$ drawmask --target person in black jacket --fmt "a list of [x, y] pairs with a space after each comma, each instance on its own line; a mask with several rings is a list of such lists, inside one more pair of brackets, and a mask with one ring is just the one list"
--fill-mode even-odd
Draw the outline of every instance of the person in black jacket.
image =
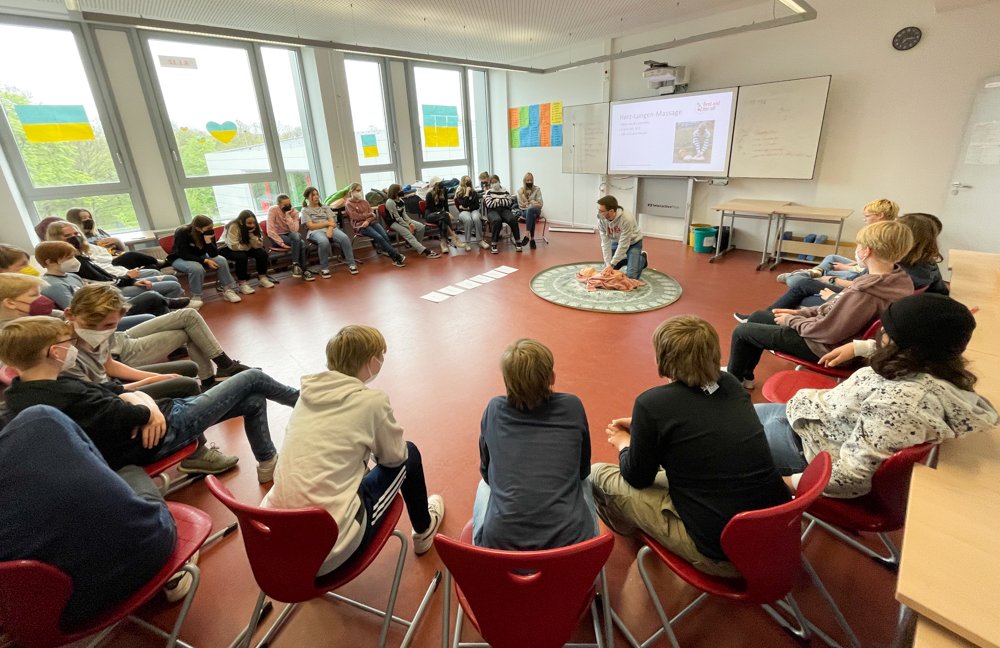
[[175, 230], [173, 247], [168, 253], [167, 259], [176, 270], [187, 274], [192, 295], [191, 308], [199, 308], [203, 303], [202, 294], [204, 278], [207, 270], [215, 270], [226, 301], [236, 303], [242, 300], [235, 290], [236, 284], [230, 272], [227, 260], [219, 254], [215, 236], [214, 223], [208, 216], [196, 215], [190, 224], [181, 226]]
[[391, 184], [386, 191], [386, 199], [384, 206], [386, 226], [406, 241], [418, 253], [429, 258], [440, 258], [439, 254], [423, 245], [422, 242], [426, 226], [423, 222], [411, 217], [404, 205], [404, 200], [401, 196], [403, 191], [399, 184]]
[[446, 239], [457, 249], [464, 248], [467, 252], [471, 249], [470, 245], [461, 243], [454, 228], [449, 208], [447, 192], [439, 177], [433, 177], [431, 181], [425, 198], [426, 208], [425, 219], [430, 223], [435, 225], [439, 228], [441, 239], [441, 252], [446, 254], [450, 251]]
[[498, 244], [504, 223], [509, 226], [512, 234], [512, 239], [516, 252], [522, 252], [518, 220], [512, 210], [517, 204], [517, 199], [510, 194], [501, 184], [498, 176], [494, 175], [491, 179], [492, 183], [489, 190], [484, 196], [482, 201], [487, 211], [487, 218], [492, 230], [491, 247], [491, 253], [498, 254]]
[[474, 234], [480, 245], [484, 250], [489, 247], [483, 236], [483, 220], [480, 212], [481, 198], [478, 192], [473, 188], [470, 176], [463, 176], [456, 191], [454, 200], [464, 232], [464, 239], [467, 250]]
[[242, 371], [201, 395], [184, 398], [154, 399], [142, 392], [127, 392], [115, 383], [97, 384], [59, 375], [76, 362], [77, 350], [73, 343], [72, 326], [58, 319], [46, 316], [18, 318], [0, 329], [0, 361], [18, 370], [19, 375], [6, 391], [7, 406], [15, 414], [35, 405], [48, 405], [59, 409], [79, 425], [94, 443], [113, 470], [129, 464], [147, 465], [168, 457], [198, 438], [200, 447], [196, 453], [181, 463], [179, 471], [189, 473], [221, 473], [236, 465], [238, 457], [224, 455], [213, 446], [205, 446], [203, 434], [210, 426], [229, 419], [243, 416], [245, 433], [258, 463], [258, 478], [261, 483], [271, 482], [277, 454], [269, 433], [266, 404], [269, 399], [292, 408], [298, 400], [298, 390], [281, 384], [258, 369]]

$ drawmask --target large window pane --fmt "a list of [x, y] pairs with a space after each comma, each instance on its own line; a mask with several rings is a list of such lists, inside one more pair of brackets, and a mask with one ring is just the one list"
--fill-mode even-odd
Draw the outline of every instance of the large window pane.
[[413, 83], [416, 99], [416, 112], [419, 125], [419, 139], [421, 147], [421, 159], [426, 162], [466, 159], [465, 136], [464, 105], [461, 71], [454, 69], [448, 69], [433, 67], [413, 66]]
[[361, 167], [393, 164], [391, 140], [387, 123], [381, 62], [369, 60], [345, 59], [345, 67], [358, 160]]
[[366, 192], [372, 188], [384, 190], [392, 184], [397, 183], [396, 173], [393, 171], [381, 171], [375, 172], [361, 173], [360, 181]]
[[[460, 178], [464, 175], [470, 175], [468, 165], [453, 165], [455, 166], [424, 168], [421, 169], [421, 176], [422, 180], [427, 181], [436, 176], [445, 180], [453, 178]], [[474, 179], [474, 186], [479, 180]]]
[[70, 29], [50, 28], [0, 23], [0, 103], [32, 185], [36, 188], [116, 183], [120, 180], [74, 34]]
[[290, 196], [301, 195], [305, 188], [313, 183], [311, 169], [316, 168], [310, 144], [311, 140], [304, 88], [301, 77], [301, 69], [297, 51], [282, 48], [262, 47], [261, 54], [268, 87], [269, 99], [279, 139], [281, 155], [287, 177]]
[[40, 221], [50, 217], [65, 218], [66, 212], [72, 208], [84, 208], [92, 213], [98, 227], [111, 233], [118, 233], [134, 231], [141, 229], [132, 200], [128, 193], [116, 194], [53, 199], [35, 201], [34, 205]]
[[248, 50], [242, 46], [213, 45], [177, 40], [149, 38], [149, 48], [183, 171], [186, 177], [197, 177], [262, 172], [271, 170], [262, 122]]
[[201, 214], [211, 217], [217, 224], [226, 223], [236, 218], [241, 211], [248, 209], [253, 211], [262, 219], [266, 217], [267, 210], [276, 202], [276, 198], [280, 191], [269, 183], [257, 182], [206, 187], [189, 188], [184, 191], [193, 216]]

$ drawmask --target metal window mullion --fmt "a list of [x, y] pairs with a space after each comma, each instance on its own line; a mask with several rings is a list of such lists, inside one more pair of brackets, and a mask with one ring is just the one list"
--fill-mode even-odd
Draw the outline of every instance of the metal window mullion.
[[281, 194], [281, 188], [287, 188], [287, 175], [280, 147], [280, 140], [274, 115], [270, 101], [266, 76], [264, 72], [261, 48], [260, 44], [252, 44], [248, 52], [252, 78], [255, 82], [265, 139], [265, 143], [272, 172], [272, 175], [277, 175], [277, 183]]
[[259, 183], [275, 182], [274, 172], [261, 172], [257, 173], [232, 175], [217, 175], [190, 177], [182, 178], [180, 184], [185, 189], [230, 185], [261, 182]]
[[[296, 64], [293, 79], [295, 85], [300, 116], [307, 155], [308, 166], [311, 174], [318, 177], [320, 173], [319, 156], [310, 106], [308, 89], [305, 82], [305, 71], [300, 49], [295, 49]], [[289, 193], [291, 187], [289, 182]]]
[[[169, 157], [174, 173], [174, 177], [178, 187], [182, 186], [185, 175], [177, 142], [174, 133], [158, 76], [151, 47], [150, 40], [159, 35], [157, 32], [139, 32], [149, 81], [149, 90], [152, 94], [155, 106], [155, 111], [159, 116], [167, 149], [164, 153]], [[183, 190], [177, 193], [186, 214], [188, 211], [186, 197], [183, 196]]]

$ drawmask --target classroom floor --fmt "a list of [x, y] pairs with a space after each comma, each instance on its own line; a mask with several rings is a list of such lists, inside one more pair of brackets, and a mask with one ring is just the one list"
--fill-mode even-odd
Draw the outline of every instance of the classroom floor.
[[[737, 251], [716, 264], [677, 242], [646, 238], [650, 266], [674, 276], [685, 290], [680, 300], [661, 310], [639, 314], [613, 315], [572, 310], [540, 300], [527, 287], [536, 272], [557, 264], [600, 259], [597, 234], [549, 233], [551, 244], [517, 254], [507, 245], [498, 256], [478, 249], [432, 261], [408, 252], [409, 266], [397, 270], [385, 256], [369, 260], [354, 277], [343, 266], [335, 267], [332, 279], [305, 283], [286, 276], [274, 290], [260, 289], [236, 305], [213, 299], [201, 311], [229, 354], [292, 385], [303, 375], [324, 370], [324, 342], [344, 324], [363, 323], [378, 326], [388, 341], [384, 368], [372, 386], [388, 392], [398, 420], [422, 451], [429, 491], [443, 493], [447, 514], [440, 532], [456, 537], [470, 517], [478, 475], [478, 436], [481, 413], [489, 398], [504, 391], [498, 363], [503, 348], [517, 337], [537, 337], [553, 350], [556, 361], [556, 390], [577, 393], [585, 403], [592, 433], [593, 461], [616, 461], [616, 453], [606, 442], [604, 427], [612, 417], [629, 415], [635, 395], [658, 383], [650, 338], [655, 327], [668, 316], [692, 313], [708, 319], [720, 332], [725, 362], [734, 321], [731, 313], [766, 306], [781, 290], [772, 273], [753, 271], [760, 254]], [[819, 531], [808, 541], [806, 553], [865, 646], [888, 646], [898, 610], [894, 599], [895, 575]], [[181, 637], [198, 647], [227, 646], [247, 622], [258, 592], [239, 535], [234, 534], [201, 554], [202, 582]], [[687, 648], [725, 646], [755, 648], [799, 645], [758, 608], [712, 598], [675, 628], [679, 642]], [[375, 618], [341, 604], [321, 600], [303, 604], [272, 645], [276, 646], [375, 646], [379, 624]], [[607, 570], [613, 605], [636, 635], [646, 637], [658, 623], [635, 566], [636, 542], [618, 536]], [[256, 504], [267, 490], [256, 482], [253, 459], [238, 419], [213, 428], [207, 435], [227, 452], [241, 456], [240, 467], [222, 478], [239, 499]], [[433, 550], [419, 559], [409, 552], [396, 613], [410, 618], [440, 562]], [[390, 540], [389, 551], [343, 592], [377, 606], [384, 605], [396, 544]], [[420, 295], [504, 264], [520, 269], [510, 276], [436, 304], [420, 299]], [[839, 640], [843, 637], [816, 591], [806, 581], [794, 591], [808, 618]], [[209, 512], [218, 528], [234, 518], [200, 483], [171, 496]], [[657, 575], [667, 614], [677, 613], [696, 593], [664, 569]], [[422, 647], [440, 646], [442, 598], [440, 587], [411, 645]], [[115, 633], [105, 645], [138, 647], [163, 645], [132, 625]], [[141, 615], [163, 628], [174, 621], [177, 609], [158, 596]], [[272, 435], [279, 448], [290, 410], [273, 404], [269, 408]], [[758, 386], [769, 374], [790, 366], [766, 353], [758, 372]], [[405, 632], [394, 625], [387, 645], [397, 647]], [[592, 631], [583, 623], [575, 640], [592, 641]], [[465, 640], [479, 640], [466, 625]], [[410, 533], [405, 513], [399, 527]], [[762, 401], [759, 388], [752, 394], [755, 402]]]

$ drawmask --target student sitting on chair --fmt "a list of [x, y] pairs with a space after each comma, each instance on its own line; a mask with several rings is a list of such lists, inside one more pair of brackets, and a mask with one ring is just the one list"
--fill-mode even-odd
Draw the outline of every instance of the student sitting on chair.
[[[172, 516], [157, 488], [138, 466], [123, 466], [116, 475], [81, 428], [64, 414], [49, 406], [34, 406], [23, 411], [0, 431], [0, 491], [9, 502], [17, 502], [17, 506], [0, 506], [0, 561], [36, 560], [58, 568], [72, 579], [72, 590], [60, 623], [70, 628], [88, 622], [138, 591], [160, 571], [176, 545], [176, 530]], [[186, 595], [193, 581], [186, 571], [164, 589], [170, 601], [178, 601]]]
[[483, 412], [479, 442], [481, 480], [477, 492], [473, 512], [473, 541], [478, 546], [508, 550], [537, 550], [561, 547], [594, 538], [597, 533], [594, 507], [589, 481], [591, 452], [588, 422], [583, 405], [576, 395], [552, 392], [555, 379], [553, 354], [544, 344], [530, 339], [520, 339], [505, 349], [500, 362], [507, 395], [494, 397]]
[[[912, 295], [888, 305], [881, 317], [883, 333], [874, 340], [849, 345], [852, 357], [856, 346], [862, 355], [869, 355], [869, 364], [830, 390], [802, 389], [785, 404], [759, 404], [755, 406], [767, 434], [769, 446], [779, 471], [795, 486], [808, 462], [821, 451], [828, 451], [833, 459], [833, 471], [825, 495], [850, 499], [870, 492], [872, 475], [890, 455], [902, 449], [927, 442], [936, 443], [970, 433], [991, 430], [999, 421], [994, 405], [973, 391], [976, 380], [962, 355], [971, 338], [976, 321], [967, 307], [948, 297], [935, 294]], [[835, 366], [846, 359], [845, 348], [837, 348], [820, 360]]]
[[440, 254], [433, 250], [428, 249], [422, 242], [426, 226], [423, 222], [413, 219], [405, 208], [402, 196], [403, 190], [399, 184], [391, 184], [387, 190], [387, 198], [385, 203], [386, 223], [390, 229], [406, 241], [409, 246], [423, 256], [430, 258], [440, 258]]
[[299, 232], [301, 223], [299, 212], [293, 207], [290, 197], [284, 193], [277, 197], [277, 203], [272, 205], [268, 211], [267, 228], [267, 234], [271, 241], [271, 246], [279, 250], [290, 250], [292, 259], [292, 276], [307, 281], [315, 281], [315, 275], [307, 269], [306, 254], [306, 246]]
[[42, 278], [18, 273], [0, 273], [0, 326], [9, 321], [31, 315], [50, 315], [54, 313], [54, 302], [49, 297], [42, 295], [41, 290], [47, 285]]
[[215, 231], [212, 219], [204, 215], [196, 215], [189, 224], [183, 225], [175, 230], [173, 246], [167, 258], [175, 269], [188, 275], [188, 281], [192, 295], [191, 308], [199, 308], [203, 304], [202, 293], [204, 280], [207, 270], [216, 270], [218, 282], [222, 289], [224, 299], [234, 304], [242, 301], [241, 297], [235, 292], [236, 284], [230, 272], [227, 259], [220, 255], [215, 238]]
[[648, 265], [647, 254], [642, 250], [643, 235], [635, 219], [620, 206], [614, 196], [608, 195], [598, 199], [598, 227], [605, 266], [605, 271], [611, 269], [620, 270], [624, 265], [626, 276], [632, 279], [640, 279], [642, 272]]
[[126, 251], [126, 247], [119, 239], [112, 237], [102, 229], [97, 227], [92, 213], [84, 208], [72, 208], [67, 211], [65, 220], [79, 228], [89, 244], [99, 246], [107, 250], [114, 266], [131, 269], [147, 268], [152, 269], [159, 269], [166, 265], [165, 261], [144, 253], [133, 251]]
[[508, 225], [511, 231], [511, 236], [516, 252], [522, 252], [518, 220], [512, 210], [518, 202], [501, 184], [498, 176], [494, 175], [491, 179], [492, 183], [489, 190], [485, 194], [482, 201], [487, 211], [487, 217], [491, 230], [491, 253], [498, 254], [498, 244], [504, 224]]
[[[853, 259], [834, 254], [826, 256], [815, 268], [794, 271], [777, 275], [776, 280], [780, 283], [785, 283], [790, 286], [801, 280], [829, 277], [832, 284], [847, 287], [850, 281], [864, 273], [866, 269]], [[899, 204], [884, 198], [869, 202], [864, 208], [864, 224], [868, 225], [877, 222], [896, 220], [899, 212]]]
[[377, 215], [370, 203], [366, 200], [360, 183], [353, 183], [349, 188], [345, 204], [345, 209], [355, 232], [370, 238], [374, 247], [391, 258], [395, 267], [405, 267], [405, 258], [392, 244], [385, 229], [378, 221]]
[[[268, 428], [266, 402], [272, 400], [290, 407], [298, 400], [298, 390], [282, 385], [256, 368], [244, 371], [201, 395], [187, 398], [155, 400], [143, 392], [128, 392], [110, 383], [97, 384], [59, 375], [75, 364], [78, 353], [70, 325], [56, 318], [40, 316], [20, 318], [0, 328], [0, 361], [16, 369], [19, 375], [6, 391], [7, 404], [14, 414], [35, 405], [49, 405], [60, 410], [81, 426], [113, 470], [129, 464], [148, 465], [176, 453], [196, 439], [202, 444], [204, 430], [224, 420], [243, 416], [244, 430], [258, 464], [258, 478], [261, 484], [271, 480], [277, 455]], [[201, 445], [196, 453], [181, 463], [181, 472], [216, 474], [230, 469], [238, 462], [238, 457], [224, 455], [213, 446]]]
[[518, 204], [524, 215], [527, 234], [520, 242], [522, 246], [527, 245], [532, 249], [536, 249], [535, 236], [534, 236], [536, 220], [540, 217], [543, 204], [541, 189], [534, 184], [533, 174], [529, 172], [524, 175], [522, 187], [517, 192]]
[[[275, 474], [274, 486], [263, 499], [261, 506], [278, 509], [317, 507], [328, 511], [337, 525], [339, 533], [333, 548], [317, 574], [322, 575], [333, 571], [368, 544], [378, 529], [384, 513], [400, 490], [413, 528], [413, 548], [418, 555], [428, 551], [444, 516], [444, 502], [440, 495], [427, 495], [420, 453], [413, 443], [404, 440], [402, 427], [396, 422], [388, 397], [384, 392], [366, 386], [380, 373], [387, 348], [381, 333], [372, 327], [352, 325], [343, 328], [326, 344], [327, 371], [303, 377], [301, 397], [289, 419]], [[369, 458], [375, 459], [375, 466], [368, 470]]]
[[336, 215], [332, 208], [321, 203], [319, 192], [315, 187], [307, 187], [303, 194], [305, 201], [302, 213], [303, 219], [309, 231], [307, 238], [317, 244], [319, 256], [320, 276], [324, 278], [331, 278], [329, 265], [333, 242], [337, 244], [341, 249], [351, 274], [358, 274], [359, 270], [353, 252], [352, 241], [338, 225]]
[[473, 235], [479, 242], [480, 247], [485, 249], [489, 247], [483, 237], [483, 220], [480, 212], [481, 200], [479, 193], [472, 186], [472, 182], [470, 176], [463, 176], [455, 193], [455, 205], [459, 212], [459, 218], [464, 231], [464, 240], [467, 250], [470, 246]]
[[754, 389], [754, 370], [764, 350], [777, 350], [814, 363], [825, 353], [857, 336], [876, 319], [888, 304], [913, 293], [913, 280], [895, 264], [913, 247], [913, 237], [909, 228], [893, 220], [867, 225], [857, 233], [856, 261], [865, 266], [866, 274], [855, 279], [853, 285], [818, 307], [756, 311], [734, 329], [732, 336], [728, 371], [741, 380], [747, 389]]
[[31, 257], [29, 253], [15, 246], [0, 243], [0, 273], [19, 273], [37, 277], [42, 274], [35, 267], [31, 265]]
[[253, 211], [244, 209], [236, 219], [225, 225], [224, 234], [226, 246], [220, 249], [220, 255], [234, 262], [239, 292], [252, 295], [255, 291], [249, 284], [248, 263], [250, 259], [254, 260], [260, 286], [264, 288], [273, 288], [275, 284], [267, 274], [269, 266], [268, 253], [264, 247], [263, 232]]
[[471, 246], [461, 242], [453, 226], [452, 217], [449, 209], [447, 191], [439, 177], [435, 177], [431, 179], [425, 199], [426, 206], [425, 219], [430, 223], [436, 225], [439, 229], [441, 237], [441, 254], [448, 254], [449, 250], [446, 239], [457, 249], [471, 250]]
[[746, 392], [732, 376], [719, 371], [720, 348], [718, 335], [711, 325], [696, 316], [676, 316], [660, 324], [652, 338], [659, 374], [670, 382], [643, 392], [635, 401], [631, 417], [614, 419], [607, 428], [608, 442], [619, 451], [619, 465], [595, 463], [590, 473], [598, 515], [615, 531], [626, 536], [643, 532], [708, 575], [735, 577], [739, 574], [722, 550], [720, 536], [732, 517], [745, 511], [771, 507], [790, 501], [790, 494], [774, 466], [763, 429]]

